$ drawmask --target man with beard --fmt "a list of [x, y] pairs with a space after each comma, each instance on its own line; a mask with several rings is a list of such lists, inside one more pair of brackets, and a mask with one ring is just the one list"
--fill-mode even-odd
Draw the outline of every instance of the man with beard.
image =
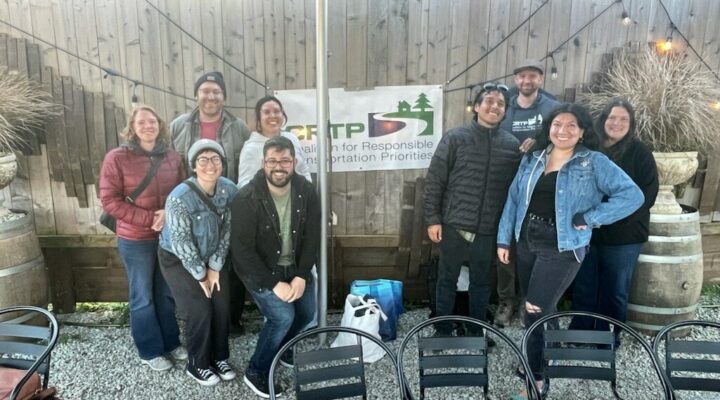
[[[498, 126], [506, 111], [506, 86], [495, 83], [485, 83], [475, 97], [473, 104], [474, 118], [470, 124], [452, 129], [443, 137], [434, 154], [427, 173], [424, 197], [424, 209], [428, 235], [432, 241], [439, 244], [440, 253], [436, 289], [436, 316], [450, 315], [453, 311], [458, 277], [463, 263], [467, 259], [469, 263], [469, 317], [485, 320], [491, 288], [491, 268], [495, 259], [496, 237], [500, 216], [507, 196], [508, 189], [516, 172], [520, 160], [519, 141]], [[436, 333], [441, 336], [450, 335], [453, 327], [445, 323], [435, 326]], [[481, 333], [469, 331], [470, 335]]]
[[[244, 143], [250, 136], [250, 131], [242, 120], [234, 116], [225, 109], [226, 87], [223, 76], [220, 72], [214, 71], [206, 73], [199, 77], [194, 86], [194, 92], [197, 105], [191, 112], [183, 114], [174, 119], [170, 125], [171, 136], [174, 149], [180, 153], [182, 159], [186, 161], [188, 149], [199, 139], [209, 139], [218, 142], [225, 152], [227, 163], [223, 169], [223, 175], [232, 181], [237, 183], [239, 156]], [[231, 332], [237, 334], [242, 334], [244, 330], [241, 320], [245, 297], [245, 289], [236, 275], [230, 273], [230, 310]], [[193, 172], [188, 168], [189, 173]]]
[[[544, 78], [544, 67], [538, 60], [528, 59], [520, 63], [514, 70], [514, 81], [519, 93], [512, 97], [505, 118], [499, 126], [514, 135], [520, 142], [520, 151], [524, 153], [534, 145], [536, 133], [541, 131], [544, 117], [557, 107], [560, 103], [540, 91]], [[514, 307], [525, 303], [518, 300], [518, 286], [514, 261], [509, 264], [497, 264], [497, 289], [499, 304], [495, 317], [496, 325], [503, 327], [511, 323]], [[525, 308], [521, 307], [521, 314]]]
[[[278, 350], [312, 320], [315, 311], [314, 284], [310, 271], [316, 262], [320, 239], [320, 205], [314, 188], [308, 180], [294, 172], [297, 162], [293, 143], [282, 135], [268, 139], [263, 148], [263, 166], [248, 184], [242, 188], [232, 203], [231, 253], [235, 270], [245, 284], [266, 321], [259, 335], [254, 353], [245, 372], [244, 383], [261, 397], [269, 397], [268, 375], [271, 363]], [[281, 364], [287, 367], [293, 367], [292, 352], [282, 354]], [[281, 389], [276, 387], [276, 394]]]

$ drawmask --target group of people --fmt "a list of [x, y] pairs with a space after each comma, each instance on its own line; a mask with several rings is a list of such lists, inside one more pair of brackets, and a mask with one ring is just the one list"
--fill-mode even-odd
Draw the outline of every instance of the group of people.
[[[654, 203], [658, 188], [657, 172], [652, 153], [636, 136], [634, 109], [625, 99], [612, 100], [600, 114], [595, 124], [583, 105], [569, 103], [561, 104], [542, 90], [544, 66], [535, 60], [525, 60], [514, 69], [515, 93], [503, 84], [489, 82], [481, 86], [473, 101], [474, 118], [469, 125], [449, 130], [440, 143], [431, 161], [426, 180], [424, 207], [428, 236], [439, 245], [440, 254], [436, 292], [436, 315], [452, 315], [458, 276], [462, 265], [469, 267], [469, 315], [486, 321], [492, 278], [492, 266], [497, 265], [497, 289], [499, 305], [493, 321], [502, 328], [511, 322], [515, 307], [519, 304], [522, 322], [526, 326], [555, 311], [562, 295], [573, 283], [572, 302], [574, 309], [600, 313], [625, 322], [631, 280], [641, 247], [648, 237], [649, 211]], [[528, 344], [529, 362], [538, 390], [546, 394], [550, 383], [542, 374], [542, 330], [535, 330]], [[574, 318], [570, 328], [608, 330], [607, 326], [586, 318]], [[452, 335], [452, 325], [437, 325], [436, 335]], [[528, 398], [524, 391], [516, 394], [515, 399]], [[620, 344], [616, 331], [616, 345]]]
[[[229, 361], [229, 335], [232, 330], [242, 332], [241, 315], [247, 289], [266, 320], [243, 378], [246, 385], [261, 397], [269, 397], [268, 376], [270, 364], [280, 347], [313, 322], [316, 312], [313, 272], [320, 241], [320, 207], [299, 142], [293, 134], [281, 131], [288, 119], [280, 101], [271, 95], [261, 98], [255, 107], [256, 130], [251, 132], [242, 120], [234, 116], [225, 108], [226, 88], [222, 73], [209, 71], [198, 79], [194, 87], [197, 105], [191, 112], [178, 116], [168, 127], [155, 110], [145, 104], [134, 107], [123, 133], [125, 144], [106, 153], [100, 174], [99, 195], [104, 211], [115, 219], [119, 254], [128, 275], [131, 334], [142, 363], [157, 371], [170, 370], [174, 362], [187, 360], [186, 374], [201, 385], [212, 386], [223, 380], [233, 380], [238, 376]], [[178, 318], [184, 320], [185, 346], [181, 345], [176, 309]], [[283, 365], [292, 367], [292, 353], [282, 356]]]
[[[247, 290], [266, 320], [242, 380], [261, 397], [269, 397], [268, 369], [279, 348], [313, 321], [316, 311], [316, 283], [313, 276], [320, 240], [320, 205], [296, 135], [282, 130], [288, 118], [279, 99], [266, 95], [255, 104], [256, 129], [253, 133], [224, 107], [226, 91], [222, 74], [209, 71], [194, 84], [197, 107], [173, 120], [169, 127], [150, 106], [135, 107], [122, 134], [127, 142], [106, 154], [101, 170], [99, 194], [104, 211], [117, 220], [118, 251], [128, 275], [131, 333], [142, 362], [158, 372], [172, 368], [174, 361], [187, 360], [186, 374], [208, 387], [238, 376], [229, 362], [229, 331], [241, 331], [242, 308]], [[538, 61], [526, 60], [514, 70], [515, 89], [493, 82], [482, 85], [473, 100], [473, 120], [467, 125], [449, 130], [436, 149], [427, 173], [424, 207], [428, 235], [440, 248], [436, 295], [436, 315], [452, 315], [457, 281], [462, 264], [469, 267], [469, 316], [486, 321], [491, 292], [492, 268], [497, 268], [498, 307], [494, 322], [501, 327], [510, 324], [517, 305], [525, 326], [554, 311], [561, 296], [573, 284], [573, 307], [625, 320], [630, 283], [641, 245], [648, 239], [649, 212], [659, 187], [653, 155], [636, 136], [633, 106], [621, 99], [610, 102], [594, 124], [587, 110], [579, 104], [561, 104], [542, 89], [544, 68]], [[541, 331], [529, 341], [529, 361], [539, 389], [546, 393], [549, 383], [541, 371]], [[608, 329], [586, 319], [574, 319], [571, 327], [579, 329]], [[181, 345], [175, 307], [185, 324], [185, 346]], [[452, 325], [436, 325], [437, 335], [452, 335]], [[293, 366], [292, 353], [281, 354], [282, 365]]]

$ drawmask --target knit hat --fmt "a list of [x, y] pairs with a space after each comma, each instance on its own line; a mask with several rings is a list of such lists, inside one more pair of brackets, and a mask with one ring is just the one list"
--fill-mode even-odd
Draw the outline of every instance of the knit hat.
[[532, 59], [526, 59], [517, 65], [512, 74], [518, 74], [518, 73], [528, 69], [534, 69], [540, 72], [541, 75], [544, 74], [544, 66], [538, 60]]
[[195, 163], [196, 159], [199, 155], [205, 151], [212, 151], [218, 154], [221, 158], [224, 166], [226, 159], [224, 150], [221, 145], [217, 142], [213, 140], [207, 139], [199, 139], [189, 148], [188, 153], [188, 160], [190, 168], [195, 168]]
[[199, 77], [195, 84], [194, 88], [194, 92], [196, 96], [199, 88], [203, 83], [208, 82], [213, 82], [219, 85], [223, 93], [223, 96], [226, 97], [226, 88], [224, 80], [222, 73], [216, 71], [212, 71], [206, 73]]

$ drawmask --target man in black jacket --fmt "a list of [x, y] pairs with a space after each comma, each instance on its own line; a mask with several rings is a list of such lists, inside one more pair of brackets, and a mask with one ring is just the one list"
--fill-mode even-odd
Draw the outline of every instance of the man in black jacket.
[[[519, 141], [509, 133], [497, 127], [505, 114], [507, 103], [506, 95], [507, 87], [496, 83], [485, 83], [475, 97], [473, 107], [475, 118], [470, 124], [450, 130], [438, 145], [427, 173], [424, 197], [424, 209], [428, 235], [432, 241], [439, 244], [440, 256], [436, 289], [436, 316], [451, 315], [454, 304], [457, 279], [464, 260], [469, 259], [469, 313], [471, 317], [485, 321], [490, 292], [490, 270], [495, 256], [497, 227], [509, 188], [520, 161]], [[439, 324], [436, 328], [438, 335], [451, 335], [450, 324]]]
[[[231, 251], [234, 267], [254, 299], [258, 307], [267, 320], [258, 338], [255, 351], [245, 372], [244, 383], [262, 397], [269, 397], [268, 376], [270, 365], [279, 348], [296, 335], [312, 320], [315, 310], [314, 285], [310, 271], [316, 262], [320, 239], [320, 207], [313, 185], [303, 177], [294, 173], [296, 163], [294, 147], [291, 141], [279, 135], [267, 141], [263, 150], [263, 169], [258, 172], [250, 183], [243, 187], [234, 199], [231, 209], [232, 216]], [[292, 353], [283, 354], [281, 364], [292, 367]]]

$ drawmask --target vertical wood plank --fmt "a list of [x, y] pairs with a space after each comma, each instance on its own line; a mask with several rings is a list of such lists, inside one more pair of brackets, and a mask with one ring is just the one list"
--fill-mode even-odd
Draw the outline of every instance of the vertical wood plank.
[[551, 7], [551, 16], [550, 21], [553, 28], [549, 30], [548, 43], [548, 53], [558, 48], [557, 50], [554, 54], [559, 76], [558, 79], [546, 79], [545, 84], [545, 89], [555, 94], [560, 95], [564, 94], [565, 88], [565, 78], [567, 71], [568, 47], [573, 45], [569, 43], [559, 48], [560, 44], [567, 39], [571, 32], [570, 27], [570, 20], [568, 17], [568, 11], [572, 6], [572, 0], [553, 0], [545, 7]]
[[[138, 19], [138, 2], [143, 0], [122, 0], [124, 1], [116, 1], [119, 25], [119, 34], [118, 39], [120, 42], [120, 63], [122, 71], [128, 78], [144, 82], [142, 66], [145, 60], [141, 59], [140, 38], [140, 33]], [[121, 80], [125, 102], [117, 105], [126, 107], [130, 110], [130, 103], [133, 92], [137, 95], [140, 102], [146, 101], [146, 89], [142, 86], [135, 87], [133, 83], [126, 80]], [[155, 84], [158, 82], [147, 82], [151, 84]]]
[[[161, 34], [159, 22], [159, 14], [145, 2], [143, 1], [137, 4], [140, 6], [137, 11], [139, 36], [139, 52], [142, 62], [139, 62], [142, 80], [162, 88], [167, 87], [164, 81], [163, 56], [162, 46], [160, 42]], [[151, 89], [145, 89], [141, 103], [149, 105], [159, 112], [164, 118], [165, 108], [165, 94], [159, 91]]]
[[105, 140], [106, 146], [105, 153], [114, 148], [118, 147], [119, 144], [118, 141], [119, 132], [117, 131], [115, 108], [115, 104], [111, 101], [105, 100], [103, 104], [104, 124], [105, 125], [104, 130], [106, 136]]
[[[315, 0], [305, 0], [305, 73], [305, 88], [311, 88], [316, 86], [316, 68], [315, 64], [316, 52], [316, 29], [315, 6]], [[330, 10], [332, 6], [328, 5], [328, 15], [330, 15]], [[339, 21], [332, 20], [334, 25]], [[344, 2], [336, 2], [344, 5]], [[330, 28], [326, 26], [326, 31]], [[329, 59], [325, 62], [329, 63]], [[329, 49], [329, 43], [327, 49]]]
[[427, 59], [429, 26], [430, 0], [411, 0], [408, 6], [408, 32], [407, 77], [407, 84], [423, 84], [427, 83]]
[[[124, 68], [121, 56], [121, 46], [123, 42], [121, 25], [118, 19], [120, 15], [115, 1], [95, 1], [95, 25], [97, 29], [98, 55], [100, 65], [115, 71], [123, 72]], [[106, 95], [108, 100], [118, 104], [124, 104], [129, 106], [131, 99], [126, 97], [125, 84], [124, 79], [117, 77], [108, 76], [101, 81], [103, 93]]]
[[[461, 72], [469, 64], [468, 55], [470, 23], [470, 2], [467, 0], [455, 0], [451, 4], [449, 29], [450, 31], [450, 39], [448, 63], [448, 75], [451, 77]], [[463, 90], [447, 93], [445, 96], [445, 119], [447, 127], [462, 125], [464, 122], [466, 101], [467, 93]], [[468, 84], [468, 75], [464, 74], [453, 83], [453, 86], [464, 86]]]
[[[244, 71], [246, 67], [245, 61], [243, 57], [246, 39], [244, 34], [243, 25], [234, 23], [235, 21], [244, 20], [242, 3], [230, 0], [226, 0], [221, 4], [223, 20], [222, 24], [223, 28], [223, 35], [224, 57], [233, 65]], [[246, 96], [246, 89], [248, 84], [255, 85], [241, 74], [228, 66], [226, 66], [225, 71], [226, 88], [228, 93], [228, 99], [225, 104], [241, 105], [252, 104], [255, 99], [248, 99]], [[232, 109], [231, 112], [237, 117], [245, 120], [246, 110], [242, 109]]]
[[[348, 0], [346, 8], [347, 20], [347, 50], [346, 54], [347, 88], [367, 88], [368, 33], [368, 0]], [[365, 234], [366, 189], [365, 172], [346, 172], [346, 234]]]
[[35, 227], [38, 234], [56, 234], [55, 219], [53, 201], [53, 194], [50, 182], [48, 158], [49, 153], [47, 144], [41, 144], [41, 153], [29, 157], [28, 165], [30, 181], [32, 193], [32, 202], [34, 215]]
[[[158, 15], [159, 25], [159, 41], [161, 46], [162, 68], [161, 73], [163, 77], [165, 86], [170, 92], [183, 96], [193, 97], [193, 93], [185, 93], [184, 70], [181, 43], [183, 33], [175, 26], [164, 17]], [[164, 94], [165, 110], [164, 119], [168, 124], [177, 116], [187, 111], [188, 107], [185, 100], [179, 96], [168, 94]], [[154, 4], [164, 13], [175, 22], [180, 21], [180, 9], [178, 1], [168, 0], [158, 0]]]
[[[343, 87], [347, 86], [346, 51], [347, 30], [346, 7], [346, 1], [337, 1], [328, 3], [328, 20], [335, 22], [328, 25], [328, 83], [330, 87]], [[347, 173], [341, 172], [331, 172], [330, 177], [330, 192], [331, 210], [335, 216], [336, 224], [331, 228], [334, 235], [347, 234]], [[341, 260], [341, 256], [336, 255], [335, 260]], [[335, 251], [341, 251], [339, 245]], [[332, 109], [333, 103], [328, 106]], [[335, 266], [336, 271], [339, 266]]]
[[285, 0], [284, 25], [284, 35], [285, 51], [284, 56], [285, 68], [285, 83], [284, 87], [287, 89], [299, 89], [305, 87], [306, 61], [305, 8], [305, 0]]
[[284, 14], [284, 0], [266, 0], [264, 6], [263, 11], [264, 21], [263, 25], [264, 29], [265, 61], [266, 80], [269, 86], [274, 89], [285, 89], [285, 63], [283, 59], [285, 52], [284, 29], [285, 31]]
[[[45, 126], [45, 134], [48, 154], [49, 172], [53, 180], [58, 181], [62, 181], [62, 160], [59, 155], [59, 149], [57, 140], [58, 122], [59, 118], [55, 117], [48, 121]], [[43, 87], [48, 93], [53, 94], [53, 71], [51, 67], [43, 67], [42, 69], [41, 80]]]

